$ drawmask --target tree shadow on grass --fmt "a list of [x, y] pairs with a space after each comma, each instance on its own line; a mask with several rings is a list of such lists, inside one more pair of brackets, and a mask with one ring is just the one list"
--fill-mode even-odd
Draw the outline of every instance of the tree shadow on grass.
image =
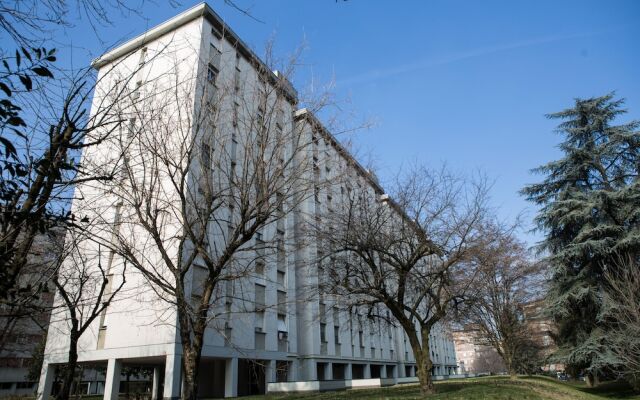
[[585, 387], [578, 387], [577, 390], [607, 398], [619, 399], [636, 398], [640, 398], [640, 393], [636, 391], [625, 381], [616, 381], [614, 382], [605, 382], [593, 388]]

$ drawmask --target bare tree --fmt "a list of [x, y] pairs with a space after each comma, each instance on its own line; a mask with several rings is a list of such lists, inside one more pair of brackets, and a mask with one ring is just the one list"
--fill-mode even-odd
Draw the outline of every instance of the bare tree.
[[[287, 61], [277, 74], [271, 72], [275, 63], [269, 45], [265, 65], [251, 60], [243, 75], [225, 76], [218, 71], [219, 66], [206, 63], [197, 71], [186, 72], [177, 59], [167, 73], [156, 79], [150, 79], [136, 89], [130, 100], [119, 102], [120, 112], [128, 121], [127, 127], [107, 141], [110, 148], [126, 155], [121, 159], [112, 159], [119, 172], [118, 179], [100, 189], [116, 206], [115, 241], [118, 253], [145, 278], [155, 295], [175, 310], [183, 352], [182, 364], [184, 375], [183, 398], [196, 399], [200, 359], [207, 328], [222, 332], [231, 310], [222, 306], [222, 298], [233, 300], [235, 311], [260, 312], [267, 306], [254, 298], [251, 281], [246, 278], [260, 270], [268, 260], [279, 257], [288, 245], [278, 225], [288, 213], [313, 193], [313, 182], [307, 173], [313, 168], [307, 152], [312, 140], [301, 133], [293, 118], [297, 97], [288, 80], [297, 64], [297, 55]], [[321, 96], [318, 102], [305, 102], [312, 111], [327, 106], [328, 96]], [[94, 162], [104, 163], [102, 156], [94, 154]], [[96, 209], [95, 219], [105, 215], [100, 209]], [[113, 221], [103, 219], [104, 226], [114, 226]], [[173, 56], [166, 52], [166, 63]], [[220, 55], [212, 54], [218, 63]]]
[[[123, 98], [129, 94], [130, 83], [135, 77], [135, 72], [114, 82], [102, 97], [92, 97], [94, 87], [102, 84], [102, 78], [98, 79], [91, 67], [69, 75], [59, 70], [57, 79], [24, 100], [32, 114], [27, 122], [20, 119], [23, 132], [14, 132], [12, 142], [21, 149], [12, 153], [5, 152], [0, 161], [3, 165], [0, 206], [3, 212], [0, 220], [0, 299], [7, 299], [15, 293], [17, 280], [26, 264], [35, 238], [54, 226], [66, 225], [68, 229], [74, 226], [84, 216], [69, 211], [75, 185], [92, 181], [107, 181], [113, 179], [114, 169], [100, 165], [84, 165], [78, 161], [81, 151], [98, 145], [119, 129], [124, 122], [112, 99]], [[9, 130], [16, 131], [9, 126], [2, 125], [2, 134]], [[91, 107], [91, 114], [87, 111]]]
[[[33, 0], [10, 1], [2, 0], [0, 4], [0, 31], [4, 31], [18, 46], [30, 48], [40, 46], [40, 42], [50, 39], [53, 31], [61, 26], [69, 27], [73, 25], [70, 16], [71, 12], [76, 11], [76, 20], [85, 17], [95, 32], [98, 26], [112, 25], [112, 13], [116, 11], [125, 14], [136, 14], [144, 4], [144, 0], [139, 0], [137, 4], [121, 0], [100, 1], [92, 0], [78, 0], [70, 2], [63, 0], [47, 0], [43, 1]], [[171, 0], [171, 4], [177, 4]]]
[[476, 285], [478, 289], [477, 295], [468, 305], [467, 322], [478, 329], [476, 337], [478, 344], [491, 346], [499, 354], [512, 378], [520, 371], [524, 370], [528, 364], [526, 358], [531, 358], [534, 346], [524, 313], [526, 304], [541, 297], [541, 290], [544, 277], [541, 270], [542, 265], [531, 259], [524, 244], [516, 238], [512, 227], [506, 227], [496, 223], [484, 227], [485, 236], [492, 239], [484, 248], [474, 254], [475, 263], [480, 267]]
[[66, 326], [69, 336], [68, 359], [62, 373], [62, 387], [56, 398], [62, 400], [68, 400], [70, 396], [72, 385], [76, 376], [78, 364], [78, 346], [80, 338], [91, 326], [95, 320], [103, 316], [105, 311], [122, 290], [126, 282], [126, 262], [119, 262], [120, 258], [116, 258], [114, 252], [104, 248], [81, 232], [68, 231], [63, 246], [58, 250], [59, 258], [59, 264], [52, 281], [56, 289], [58, 302], [54, 306], [52, 319], [63, 319], [67, 322]]
[[85, 17], [92, 26], [111, 24], [112, 12], [137, 13], [139, 7], [121, 0], [108, 1], [80, 0], [69, 2], [63, 0], [25, 1], [0, 1], [0, 34], [5, 40], [0, 48], [0, 58], [5, 68], [0, 77], [0, 144], [5, 149], [0, 151], [0, 168], [2, 175], [0, 186], [0, 207], [3, 213], [0, 222], [0, 299], [7, 299], [16, 285], [16, 280], [24, 266], [35, 236], [68, 217], [71, 188], [78, 180], [89, 179], [92, 172], [84, 170], [73, 162], [81, 149], [99, 142], [87, 140], [89, 131], [99, 129], [104, 136], [110, 132], [105, 126], [117, 127], [119, 119], [104, 108], [88, 117], [86, 108], [91, 100], [92, 88], [97, 79], [91, 68], [83, 69], [78, 72], [55, 70], [56, 49], [40, 47], [49, 40], [57, 27], [71, 25], [69, 14], [75, 10], [78, 17]]
[[53, 228], [46, 233], [36, 237], [26, 265], [21, 271], [17, 281], [18, 290], [12, 291], [12, 295], [0, 301], [0, 352], [11, 351], [13, 346], [18, 345], [20, 336], [25, 336], [30, 346], [33, 342], [33, 338], [45, 334], [53, 299], [53, 295], [50, 285], [51, 278], [55, 272], [57, 264], [56, 250], [63, 239], [64, 232]]
[[616, 268], [606, 268], [604, 274], [607, 287], [603, 294], [603, 309], [598, 318], [611, 324], [607, 332], [605, 361], [616, 367], [620, 375], [626, 379], [636, 390], [640, 390], [640, 269], [635, 261], [630, 257], [619, 259]]
[[[476, 275], [476, 268], [472, 255], [486, 244], [480, 227], [488, 220], [487, 195], [487, 184], [485, 179], [469, 181], [454, 175], [445, 168], [433, 171], [416, 165], [412, 170], [398, 177], [391, 196], [360, 186], [351, 188], [341, 211], [327, 216], [321, 226], [316, 228], [322, 240], [328, 246], [332, 265], [327, 282], [328, 290], [336, 296], [336, 303], [352, 309], [365, 310], [369, 318], [379, 318], [400, 324], [407, 335], [414, 354], [422, 393], [426, 395], [434, 392], [431, 375], [432, 365], [429, 345], [431, 330], [463, 301]], [[389, 320], [379, 306], [386, 306], [395, 320]]]

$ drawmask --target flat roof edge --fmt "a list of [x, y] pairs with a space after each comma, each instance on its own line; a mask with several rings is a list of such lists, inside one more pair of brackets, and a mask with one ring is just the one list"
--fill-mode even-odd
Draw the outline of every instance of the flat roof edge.
[[203, 16], [208, 12], [213, 12], [207, 4], [203, 2], [152, 28], [120, 45], [114, 49], [105, 53], [91, 62], [93, 68], [98, 69], [107, 64], [116, 60], [124, 55], [129, 53], [177, 28], [186, 24], [191, 21]]
[[221, 30], [223, 34], [240, 52], [247, 59], [256, 66], [260, 68], [260, 73], [264, 73], [274, 82], [285, 79], [286, 83], [285, 87], [282, 91], [292, 103], [297, 103], [297, 92], [293, 86], [288, 81], [286, 77], [281, 76], [270, 70], [266, 64], [251, 49], [223, 20], [205, 1], [195, 6], [129, 40], [112, 50], [93, 60], [91, 64], [93, 68], [98, 69], [105, 65], [114, 61], [125, 55], [134, 51], [148, 43], [198, 18], [202, 17], [208, 20], [217, 28]]

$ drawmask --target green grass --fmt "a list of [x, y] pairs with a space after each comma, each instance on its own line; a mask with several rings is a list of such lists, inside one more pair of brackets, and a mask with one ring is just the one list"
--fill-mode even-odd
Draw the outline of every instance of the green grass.
[[[634, 393], [624, 384], [604, 384], [596, 388], [586, 388], [582, 383], [564, 383], [550, 378], [540, 377], [520, 377], [514, 380], [507, 377], [484, 377], [480, 378], [460, 379], [437, 382], [436, 387], [437, 393], [429, 398], [435, 400], [465, 400], [469, 399], [480, 400], [598, 400], [611, 399], [640, 400], [640, 394]], [[277, 399], [291, 400], [361, 399], [422, 399], [417, 385], [405, 385], [390, 388], [354, 390], [322, 393], [256, 396], [250, 399], [278, 400]]]

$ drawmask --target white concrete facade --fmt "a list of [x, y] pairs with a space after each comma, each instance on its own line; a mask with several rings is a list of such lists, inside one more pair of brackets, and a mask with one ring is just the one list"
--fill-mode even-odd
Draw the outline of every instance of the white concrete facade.
[[[288, 382], [400, 378], [415, 376], [415, 360], [402, 329], [333, 309], [330, 297], [319, 293], [309, 297], [308, 287], [317, 287], [320, 272], [313, 261], [321, 249], [317, 246], [299, 242], [298, 229], [305, 218], [331, 211], [331, 202], [340, 199], [340, 188], [324, 185], [294, 210], [287, 210], [285, 217], [261, 231], [266, 238], [281, 235], [287, 244], [282, 256], [268, 262], [256, 274], [223, 286], [220, 290], [228, 294], [241, 292], [248, 302], [267, 305], [264, 311], [247, 313], [241, 301], [224, 300], [213, 306], [227, 312], [205, 336], [199, 382], [199, 395], [203, 397], [232, 397], [264, 392], [270, 382]], [[196, 90], [207, 83], [194, 78], [211, 72], [206, 68], [215, 67], [215, 80], [257, 81], [263, 63], [222, 21], [204, 2], [106, 54], [94, 63], [101, 79], [96, 89], [95, 108], [101, 90], [106, 93], [114, 81], [110, 76], [119, 76], [142, 65], [137, 77], [128, 84], [145, 93], [148, 81], [154, 81], [154, 88], [162, 87], [164, 74], [170, 69], [176, 71], [182, 82], [195, 82]], [[106, 367], [104, 399], [116, 399], [120, 388], [120, 371], [127, 365], [144, 365], [154, 369], [151, 397], [170, 399], [180, 398], [181, 376], [181, 349], [175, 310], [148, 290], [148, 284], [141, 275], [127, 271], [126, 296], [112, 304], [104, 315], [80, 339], [79, 362], [102, 362]], [[296, 91], [286, 87], [283, 124], [288, 124], [313, 139], [317, 146], [307, 156], [323, 155], [319, 173], [323, 181], [330, 181], [333, 174], [346, 170], [364, 185], [375, 185], [365, 172], [325, 129], [309, 121], [317, 121], [306, 110], [297, 110]], [[37, 398], [45, 400], [51, 392], [55, 365], [66, 362], [68, 325], [63, 317], [52, 318]], [[456, 360], [452, 342], [444, 332], [435, 329], [431, 341], [435, 375], [455, 374]], [[102, 217], [117, 219], [114, 200], [93, 187], [82, 187], [83, 201], [103, 206]], [[111, 163], [109, 148], [105, 145], [85, 153], [82, 159]], [[219, 125], [231, 126], [233, 113], [229, 112]], [[193, 271], [192, 296], [198, 290], [198, 275]], [[114, 262], [111, 275], [117, 284], [118, 263]], [[150, 252], [147, 256], [151, 261], [159, 255]], [[281, 79], [274, 73], [269, 79]], [[180, 257], [177, 251], [170, 257]], [[145, 236], [139, 232], [141, 243]], [[309, 170], [310, 177], [317, 173]]]

